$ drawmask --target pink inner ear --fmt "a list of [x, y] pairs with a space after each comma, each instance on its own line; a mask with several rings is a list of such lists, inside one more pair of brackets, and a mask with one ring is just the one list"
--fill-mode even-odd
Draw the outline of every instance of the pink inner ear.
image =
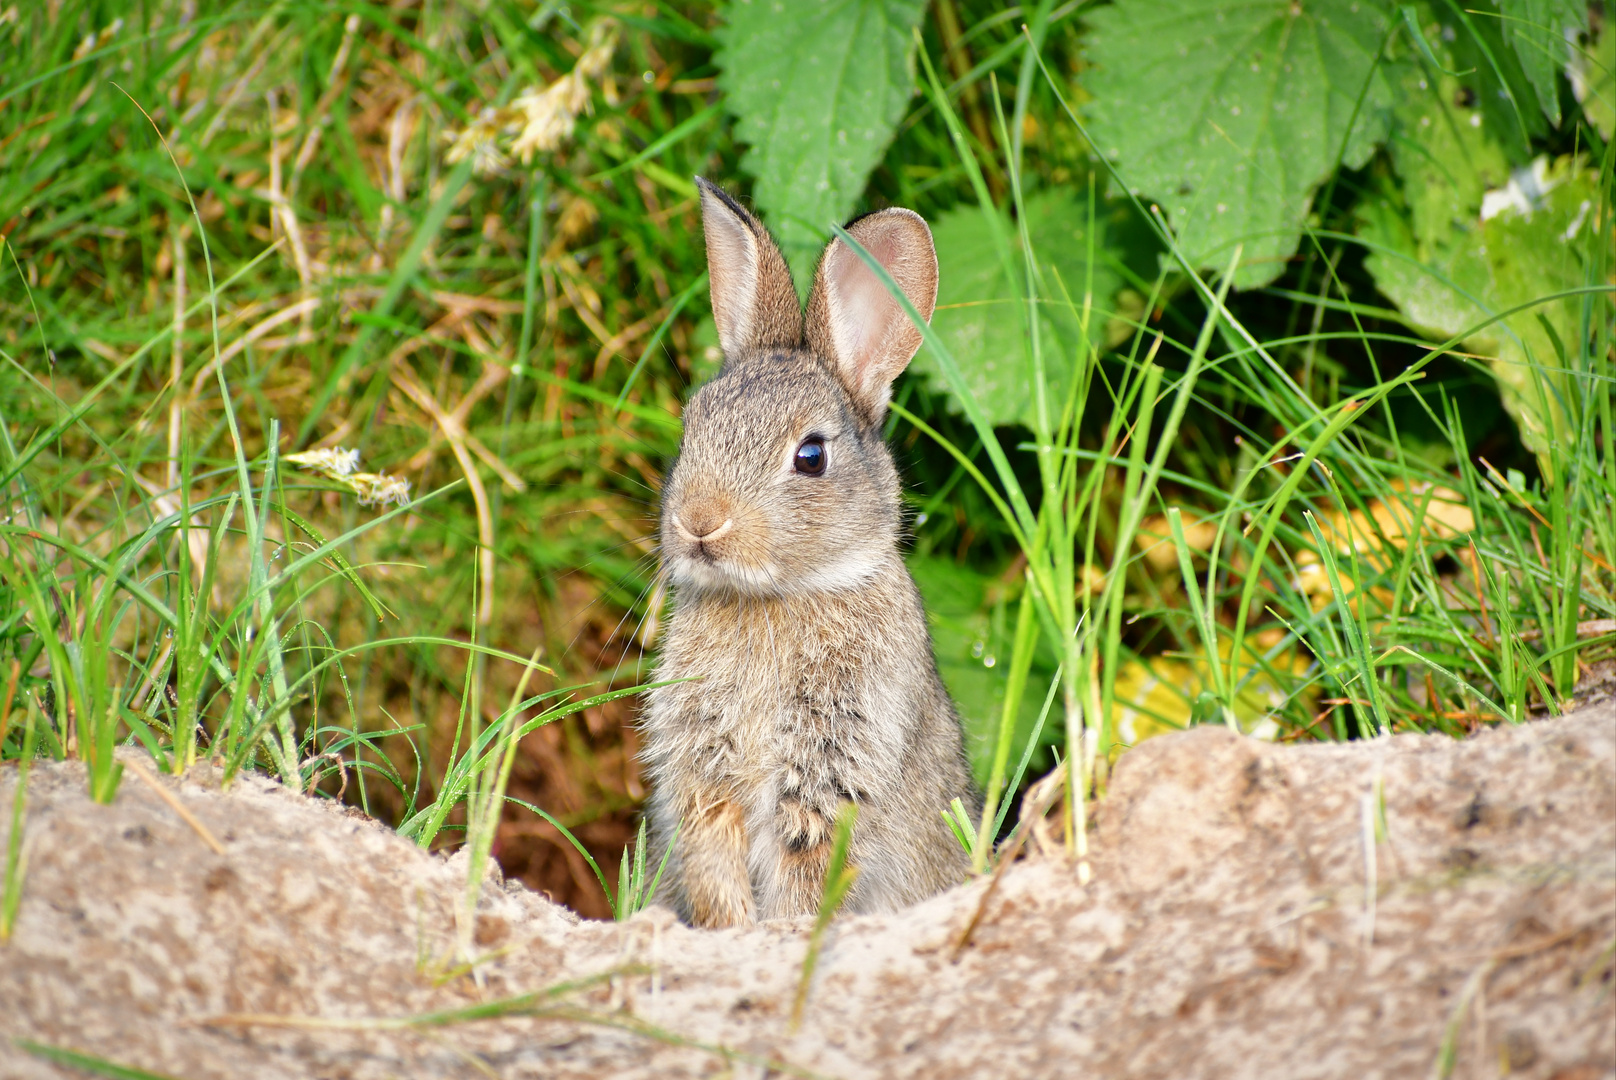
[[708, 254], [712, 306], [721, 346], [728, 355], [748, 348], [754, 333], [754, 312], [757, 300], [758, 263], [755, 239], [746, 227], [720, 200], [704, 193], [704, 232]]
[[[921, 345], [924, 338], [879, 276], [847, 242], [833, 240], [822, 262], [809, 307], [808, 340], [833, 365], [842, 384], [869, 416], [879, 417], [885, 409], [892, 382], [902, 372]], [[869, 215], [851, 224], [849, 233], [887, 272], [924, 319], [929, 319], [935, 302], [937, 270], [930, 234], [924, 222], [911, 212], [893, 208]]]
[[[839, 244], [835, 291], [836, 301], [833, 330], [840, 359], [850, 366], [855, 375], [854, 382], [863, 390], [869, 390], [881, 352], [880, 345], [891, 319], [903, 314], [879, 279], [855, 252]], [[881, 253], [872, 248], [871, 253], [881, 259]]]
[[[857, 252], [838, 241], [832, 285], [836, 301], [832, 326], [840, 361], [849, 368], [853, 383], [863, 395], [873, 395], [884, 383], [892, 381], [908, 361], [913, 350], [897, 356], [901, 348], [894, 339], [913, 335], [907, 314]], [[900, 270], [904, 252], [897, 237], [884, 233], [860, 239], [866, 250], [891, 272]]]

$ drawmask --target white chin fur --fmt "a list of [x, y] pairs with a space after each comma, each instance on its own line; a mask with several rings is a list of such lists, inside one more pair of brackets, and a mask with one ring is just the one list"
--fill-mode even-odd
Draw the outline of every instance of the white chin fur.
[[857, 588], [874, 576], [880, 566], [880, 560], [872, 553], [848, 552], [834, 563], [818, 566], [806, 573], [788, 576], [773, 564], [762, 567], [743, 567], [723, 562], [711, 563], [683, 557], [675, 558], [669, 567], [674, 584], [703, 591], [739, 593], [746, 596], [765, 597], [835, 592]]

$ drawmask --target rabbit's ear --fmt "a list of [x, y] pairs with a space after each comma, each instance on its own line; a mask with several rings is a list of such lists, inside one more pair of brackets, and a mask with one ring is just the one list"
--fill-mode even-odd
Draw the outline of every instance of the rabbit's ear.
[[802, 312], [795, 286], [780, 251], [761, 224], [719, 187], [698, 176], [709, 268], [712, 309], [723, 353], [727, 359], [766, 348], [794, 349], [802, 342]]
[[[810, 348], [831, 363], [844, 387], [870, 422], [877, 422], [885, 413], [892, 384], [922, 345], [922, 334], [882, 282], [855, 251], [838, 238], [831, 241], [821, 259], [809, 301], [806, 332]], [[924, 220], [908, 209], [891, 208], [862, 217], [850, 225], [847, 232], [883, 265], [921, 316], [929, 322], [937, 299], [938, 267], [931, 234]]]

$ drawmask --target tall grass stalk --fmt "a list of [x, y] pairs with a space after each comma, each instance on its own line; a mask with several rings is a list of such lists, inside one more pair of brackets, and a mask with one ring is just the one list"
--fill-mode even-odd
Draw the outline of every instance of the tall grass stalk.
[[790, 1018], [790, 1029], [795, 1032], [800, 1026], [814, 974], [822, 948], [825, 933], [857, 879], [859, 868], [848, 863], [851, 840], [857, 817], [857, 804], [847, 801], [839, 809], [834, 823], [831, 849], [827, 861], [822, 896], [813, 927], [809, 936]]
[[496, 733], [497, 752], [488, 756], [488, 766], [474, 769], [466, 799], [466, 842], [469, 852], [463, 917], [460, 921], [462, 959], [470, 959], [476, 911], [489, 857], [499, 822], [504, 811], [504, 797], [519, 744], [512, 731], [521, 718], [517, 707], [531, 677], [537, 670], [553, 676], [553, 671], [537, 664], [540, 649], [536, 649], [524, 669], [504, 713], [490, 730]]
[[19, 761], [5, 857], [4, 878], [0, 885], [0, 944], [9, 941], [15, 926], [26, 868], [24, 827], [29, 773], [37, 748], [39, 721], [37, 705], [30, 699], [28, 703], [22, 755]]

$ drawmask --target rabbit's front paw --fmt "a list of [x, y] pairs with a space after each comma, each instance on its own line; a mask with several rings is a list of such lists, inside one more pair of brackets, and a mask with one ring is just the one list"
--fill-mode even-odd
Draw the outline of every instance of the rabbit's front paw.
[[771, 914], [777, 918], [811, 914], [817, 911], [823, 893], [826, 868], [832, 843], [834, 816], [793, 798], [781, 800], [776, 815], [776, 826], [780, 849]]
[[749, 925], [754, 917], [753, 893], [746, 860], [748, 840], [743, 811], [737, 803], [729, 799], [715, 799], [704, 804], [692, 814], [684, 836], [680, 840], [684, 890], [688, 900], [692, 925], [705, 928], [718, 928]]
[[780, 802], [777, 814], [777, 829], [782, 848], [788, 853], [798, 855], [805, 854], [828, 844], [832, 830], [832, 820], [826, 815], [795, 798], [787, 797]]

